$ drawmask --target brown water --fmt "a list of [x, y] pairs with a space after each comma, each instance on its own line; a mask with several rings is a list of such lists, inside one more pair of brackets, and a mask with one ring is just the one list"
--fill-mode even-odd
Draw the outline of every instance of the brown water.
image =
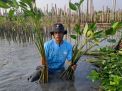
[[[27, 77], [32, 73], [35, 71], [36, 66], [38, 66], [40, 62], [39, 63], [40, 57], [38, 53], [38, 51], [35, 46], [36, 45], [31, 44], [27, 44], [21, 45], [15, 43], [11, 43], [11, 45], [9, 45], [9, 43], [4, 40], [0, 40], [0, 91], [97, 91], [97, 82], [96, 84], [91, 82], [88, 78], [87, 80], [87, 76], [91, 70], [91, 69], [95, 68], [92, 65], [86, 62], [82, 62], [80, 61], [76, 70], [75, 74], [75, 78], [74, 82], [66, 81], [58, 79], [52, 78], [49, 82], [48, 84], [44, 84], [40, 85], [34, 82], [35, 83], [28, 82]], [[82, 57], [82, 61], [88, 58], [89, 57]]]

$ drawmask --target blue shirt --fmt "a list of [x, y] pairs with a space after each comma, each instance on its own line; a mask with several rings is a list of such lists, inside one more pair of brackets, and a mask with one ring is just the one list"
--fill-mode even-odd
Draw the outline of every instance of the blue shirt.
[[72, 45], [65, 40], [63, 40], [63, 41], [60, 45], [56, 43], [54, 39], [47, 41], [44, 45], [45, 50], [46, 58], [48, 64], [48, 68], [49, 72], [56, 72], [61, 70], [64, 69], [64, 64], [66, 60], [71, 61], [72, 57]]

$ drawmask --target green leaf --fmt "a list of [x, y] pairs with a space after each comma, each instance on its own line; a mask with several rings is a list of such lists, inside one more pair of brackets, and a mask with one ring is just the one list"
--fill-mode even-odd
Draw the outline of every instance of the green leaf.
[[115, 29], [116, 29], [119, 23], [120, 22], [116, 22], [112, 24], [112, 28]]
[[87, 30], [86, 37], [91, 38], [95, 37], [94, 36], [94, 32], [91, 30], [89, 30], [88, 32]]
[[119, 85], [120, 81], [121, 81], [121, 77], [117, 75], [111, 75], [111, 78], [110, 85]]
[[73, 4], [76, 5], [79, 9], [80, 5], [79, 3], [78, 3]]
[[94, 33], [94, 37], [97, 38], [104, 38], [105, 36], [105, 34], [103, 30], [99, 31], [98, 31]]
[[20, 1], [29, 5], [32, 3], [32, 0], [20, 0]]
[[95, 44], [99, 45], [100, 43], [100, 41], [94, 38], [93, 41], [94, 39]]
[[82, 4], [84, 0], [80, 0], [80, 4], [79, 2], [80, 6]]
[[81, 35], [81, 30], [80, 32], [81, 27], [80, 29], [80, 24], [76, 24], [74, 30], [75, 30], [77, 34]]
[[24, 3], [31, 8], [32, 8], [32, 0], [23, 0], [19, 1]]
[[28, 8], [27, 4], [23, 2], [19, 2], [19, 5], [23, 11], [29, 10], [28, 9]]
[[116, 43], [116, 40], [114, 39], [107, 39], [108, 42], [112, 43]]
[[77, 9], [76, 5], [70, 2], [69, 1], [69, 5], [70, 9], [76, 11]]
[[24, 13], [25, 16], [29, 16], [34, 17], [34, 13], [29, 10], [25, 10]]
[[122, 22], [116, 22], [112, 24], [111, 28], [110, 28], [105, 31], [106, 35], [114, 35], [117, 31], [118, 30], [121, 28], [122, 28]]
[[13, 17], [14, 15], [15, 10], [10, 10], [9, 13], [9, 17]]
[[98, 80], [99, 78], [99, 73], [94, 70], [92, 70], [92, 71], [88, 76], [88, 78], [92, 80], [92, 82], [94, 82]]
[[80, 0], [80, 2], [79, 3], [75, 3], [75, 4], [77, 7], [79, 9], [84, 0]]
[[27, 7], [27, 4], [23, 2], [19, 2], [21, 6]]
[[15, 0], [8, 0], [7, 3], [8, 4], [12, 7], [17, 9], [18, 7], [19, 9], [19, 5], [17, 1]]
[[116, 22], [112, 24], [113, 29], [116, 30], [122, 29], [122, 22]]
[[83, 32], [83, 33], [85, 36], [88, 30], [88, 24], [86, 22]]
[[114, 35], [116, 32], [117, 31], [112, 28], [110, 28], [106, 30], [105, 33], [107, 35]]
[[70, 36], [72, 39], [76, 39], [78, 37], [75, 35], [70, 35]]
[[19, 8], [19, 5], [16, 0], [12, 0], [13, 5], [12, 6], [16, 8]]
[[96, 24], [97, 23], [93, 23], [89, 25], [89, 29], [93, 31], [95, 31], [97, 27]]
[[118, 85], [119, 89], [118, 91], [121, 91], [122, 89], [122, 80], [119, 86]]
[[7, 9], [10, 8], [9, 4], [5, 2], [1, 1], [0, 2], [0, 7], [3, 8]]

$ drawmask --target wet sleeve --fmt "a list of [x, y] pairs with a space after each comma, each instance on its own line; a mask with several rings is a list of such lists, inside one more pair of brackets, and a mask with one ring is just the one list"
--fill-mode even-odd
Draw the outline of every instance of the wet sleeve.
[[73, 51], [72, 50], [72, 45], [70, 46], [68, 46], [68, 51], [67, 60], [70, 61], [72, 60]]

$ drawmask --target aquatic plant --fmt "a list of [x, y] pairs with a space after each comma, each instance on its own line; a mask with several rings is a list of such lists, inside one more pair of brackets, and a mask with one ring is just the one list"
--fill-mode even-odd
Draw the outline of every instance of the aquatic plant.
[[[32, 24], [33, 24], [34, 27], [33, 28], [34, 40], [37, 47], [41, 56], [41, 64], [43, 65], [43, 69], [41, 69], [41, 74], [39, 80], [40, 83], [47, 83], [48, 81], [48, 66], [46, 60], [45, 52], [44, 45], [44, 40], [45, 42], [44, 38], [45, 40], [42, 28], [40, 29], [42, 16], [44, 16], [42, 12], [42, 11], [39, 10], [35, 7], [33, 7], [32, 0], [21, 0], [20, 3], [21, 6], [25, 14], [25, 15], [30, 16], [33, 20]], [[25, 4], [29, 6], [31, 8], [29, 9], [24, 5], [25, 6], [23, 9], [22, 5], [23, 7], [23, 4]]]
[[[122, 87], [122, 67], [119, 65], [122, 65], [122, 57], [120, 53], [118, 52], [117, 52], [116, 48], [106, 47], [102, 47], [104, 48], [100, 48], [99, 51], [99, 52], [103, 54], [101, 55], [97, 55], [97, 59], [95, 61], [95, 59], [91, 61], [88, 62], [90, 62], [97, 67], [98, 67], [98, 70], [96, 70], [96, 69], [91, 72], [88, 77], [89, 78], [93, 81], [92, 82], [100, 81], [100, 88], [98, 89], [101, 89], [105, 91], [121, 91]], [[122, 22], [116, 22], [112, 24], [110, 28], [105, 31], [105, 35], [107, 36], [114, 35], [116, 32], [117, 31], [121, 29], [122, 29]]]
[[[80, 26], [80, 22], [79, 20], [78, 24], [75, 25], [74, 30], [76, 33], [76, 35], [71, 35], [69, 36], [77, 41], [75, 45], [74, 44], [73, 52], [73, 56], [71, 61], [71, 65], [69, 65], [68, 69], [64, 71], [61, 75], [61, 78], [69, 80], [72, 80], [73, 79], [74, 71], [72, 68], [73, 65], [76, 65], [82, 55], [83, 55], [87, 52], [92, 48], [97, 45], [98, 45], [98, 42], [102, 41], [105, 39], [99, 40], [98, 41], [99, 37], [97, 35], [103, 34], [102, 33], [102, 31], [96, 31], [96, 25], [95, 23], [91, 24], [86, 23], [85, 27], [84, 27], [82, 30]], [[69, 2], [69, 5], [72, 10], [77, 11], [80, 7], [80, 6], [83, 1], [84, 0], [80, 0], [80, 2], [78, 3], [72, 4], [74, 3]], [[87, 47], [84, 51], [84, 46], [85, 48], [88, 42], [91, 42], [91, 45], [88, 49]], [[80, 37], [83, 37], [84, 38], [83, 42], [79, 43], [78, 40], [79, 42], [78, 38]]]
[[[34, 5], [33, 2], [34, 4], [33, 0], [21, 0], [18, 2], [15, 0], [11, 0], [13, 1], [8, 1], [4, 2], [0, 1], [0, 6], [3, 8], [11, 9], [9, 11], [9, 18], [11, 18], [11, 19], [15, 16], [14, 12], [18, 10], [20, 8], [23, 13], [25, 19], [30, 18], [32, 19], [32, 23], [31, 21], [32, 25], [31, 30], [34, 36], [34, 41], [36, 45], [41, 56], [41, 64], [44, 65], [42, 70], [41, 68], [41, 75], [39, 81], [39, 82], [43, 83], [47, 83], [48, 81], [48, 69], [46, 61], [44, 46], [44, 39], [45, 39], [43, 35], [44, 35], [43, 32], [42, 28], [40, 28], [41, 24], [42, 15], [43, 16], [45, 15], [41, 12], [43, 11], [38, 10], [35, 6], [32, 5]], [[5, 7], [4, 5], [5, 3]]]
[[[85, 54], [93, 48], [97, 46], [99, 46], [100, 43], [105, 40], [112, 35], [113, 35], [121, 28], [122, 28], [121, 24], [122, 26], [122, 23], [120, 22], [115, 22], [111, 24], [111, 28], [110, 26], [109, 28], [104, 30], [99, 30], [98, 32], [97, 28], [96, 23], [92, 23], [90, 24], [86, 23], [84, 28], [82, 29], [81, 30], [80, 22], [79, 22], [75, 25], [74, 30], [76, 34], [72, 35], [69, 36], [74, 39], [75, 39], [76, 43], [74, 46], [73, 52], [73, 56], [71, 61], [71, 65], [69, 65], [68, 69], [64, 71], [61, 75], [61, 78], [69, 80], [72, 80], [73, 79], [74, 71], [72, 68], [73, 65], [76, 65], [79, 60], [81, 56]], [[77, 12], [80, 7], [80, 6], [83, 1], [84, 0], [80, 0], [80, 2], [78, 3], [72, 4], [74, 3], [69, 2], [70, 9], [75, 11]], [[81, 43], [80, 43], [78, 39], [80, 36], [83, 39]], [[89, 48], [87, 45], [89, 42]]]
[[94, 60], [93, 59], [93, 63], [96, 65], [100, 65], [96, 67], [98, 67], [98, 70], [92, 70], [88, 77], [88, 78], [92, 80], [92, 82], [100, 81], [100, 85], [99, 89], [100, 89], [104, 91], [121, 91], [122, 89], [122, 66], [121, 68], [122, 62], [122, 56], [118, 53], [116, 53], [114, 49], [105, 47], [104, 48], [100, 48], [100, 52], [104, 53], [104, 55], [100, 55], [98, 59]]

